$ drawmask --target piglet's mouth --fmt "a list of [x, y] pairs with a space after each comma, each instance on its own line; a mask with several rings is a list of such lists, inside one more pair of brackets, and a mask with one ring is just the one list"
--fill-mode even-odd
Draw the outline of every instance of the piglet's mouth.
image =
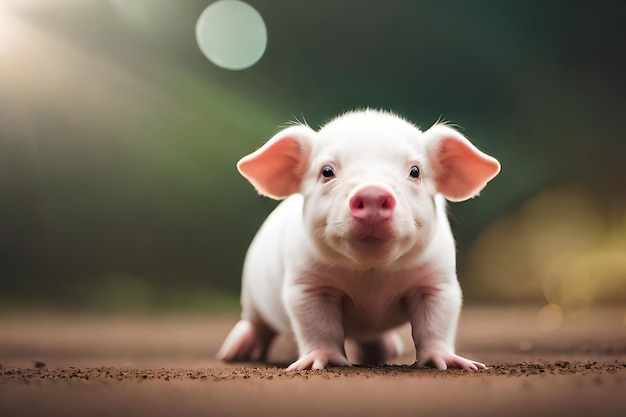
[[374, 245], [381, 245], [386, 243], [391, 239], [387, 238], [381, 238], [374, 236], [365, 236], [367, 237], [362, 237], [356, 240], [360, 243], [368, 245], [376, 246]]
[[391, 227], [385, 226], [374, 227], [370, 226], [369, 227], [360, 225], [360, 227], [356, 227], [352, 236], [352, 239], [361, 243], [369, 244], [373, 245], [378, 244], [383, 244], [389, 241], [394, 239], [396, 235]]

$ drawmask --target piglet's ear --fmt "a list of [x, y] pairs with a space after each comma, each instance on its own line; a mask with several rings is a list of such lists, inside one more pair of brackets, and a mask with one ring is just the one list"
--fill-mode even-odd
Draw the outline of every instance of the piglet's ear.
[[455, 130], [445, 125], [435, 125], [424, 133], [427, 143], [427, 149], [429, 161], [434, 172], [437, 191], [452, 201], [462, 201], [475, 196], [484, 188], [486, 184], [500, 172], [500, 164], [496, 159], [482, 152], [469, 142], [465, 137]]
[[302, 179], [306, 170], [312, 147], [312, 142], [315, 132], [307, 126], [299, 125], [287, 128], [277, 134], [258, 150], [242, 158], [237, 165], [239, 171], [256, 189], [261, 194], [276, 199], [280, 199], [300, 191]]

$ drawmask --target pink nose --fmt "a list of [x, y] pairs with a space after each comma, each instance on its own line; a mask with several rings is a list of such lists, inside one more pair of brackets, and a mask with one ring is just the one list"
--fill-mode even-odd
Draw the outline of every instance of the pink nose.
[[349, 205], [353, 218], [366, 222], [373, 225], [379, 224], [387, 221], [391, 219], [396, 205], [396, 200], [390, 192], [379, 186], [369, 185], [360, 189], [350, 198]]

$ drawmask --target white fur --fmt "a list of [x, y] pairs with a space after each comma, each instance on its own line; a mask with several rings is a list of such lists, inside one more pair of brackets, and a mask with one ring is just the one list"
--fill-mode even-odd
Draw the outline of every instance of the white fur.
[[[347, 114], [334, 120], [317, 132], [301, 126], [295, 137], [303, 150], [308, 148], [298, 192], [288, 197], [268, 217], [251, 244], [244, 265], [242, 295], [242, 320], [231, 333], [220, 350], [219, 356], [226, 360], [263, 360], [275, 332], [294, 334], [299, 350], [299, 358], [289, 369], [317, 369], [329, 366], [349, 366], [343, 346], [346, 337], [354, 339], [361, 348], [361, 356], [366, 363], [380, 363], [400, 354], [401, 347], [392, 329], [410, 320], [418, 365], [431, 364], [441, 369], [452, 367], [475, 369], [485, 365], [455, 355], [454, 343], [462, 296], [456, 275], [454, 241], [446, 215], [445, 199], [438, 191], [438, 175], [434, 168], [432, 148], [440, 136], [421, 131], [411, 124], [391, 114], [369, 110]], [[391, 223], [381, 226], [364, 227], [354, 221], [347, 203], [357, 188], [374, 184], [394, 197], [396, 205]], [[328, 181], [319, 174], [324, 165], [333, 167], [337, 176]], [[420, 179], [409, 178], [411, 166], [419, 166]], [[265, 189], [241, 167], [242, 172], [263, 193]], [[493, 165], [495, 160], [475, 150]], [[432, 132], [439, 132], [443, 126], [437, 125]], [[264, 152], [264, 147], [252, 156]]]

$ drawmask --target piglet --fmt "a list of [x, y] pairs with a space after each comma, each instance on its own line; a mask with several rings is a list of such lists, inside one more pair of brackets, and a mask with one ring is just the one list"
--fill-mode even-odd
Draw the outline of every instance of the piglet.
[[295, 125], [282, 130], [256, 151], [240, 160], [237, 166], [240, 172], [261, 194], [274, 199], [285, 199], [267, 218], [249, 247], [244, 266], [241, 298], [242, 317], [227, 337], [218, 354], [224, 361], [263, 361], [277, 332], [293, 334], [299, 350], [299, 358], [289, 366], [289, 370], [321, 369], [332, 366], [351, 366], [344, 349], [346, 337], [355, 341], [358, 364], [381, 364], [402, 353], [401, 341], [394, 328], [410, 321], [418, 366], [430, 365], [443, 370], [448, 368], [479, 369], [486, 365], [455, 354], [455, 335], [463, 297], [456, 275], [455, 244], [447, 217], [445, 200], [462, 201], [477, 195], [500, 170], [500, 162], [479, 150], [457, 131], [444, 124], [437, 124], [423, 132], [414, 125], [391, 113], [368, 110], [348, 113], [335, 119], [316, 132], [306, 125]]

